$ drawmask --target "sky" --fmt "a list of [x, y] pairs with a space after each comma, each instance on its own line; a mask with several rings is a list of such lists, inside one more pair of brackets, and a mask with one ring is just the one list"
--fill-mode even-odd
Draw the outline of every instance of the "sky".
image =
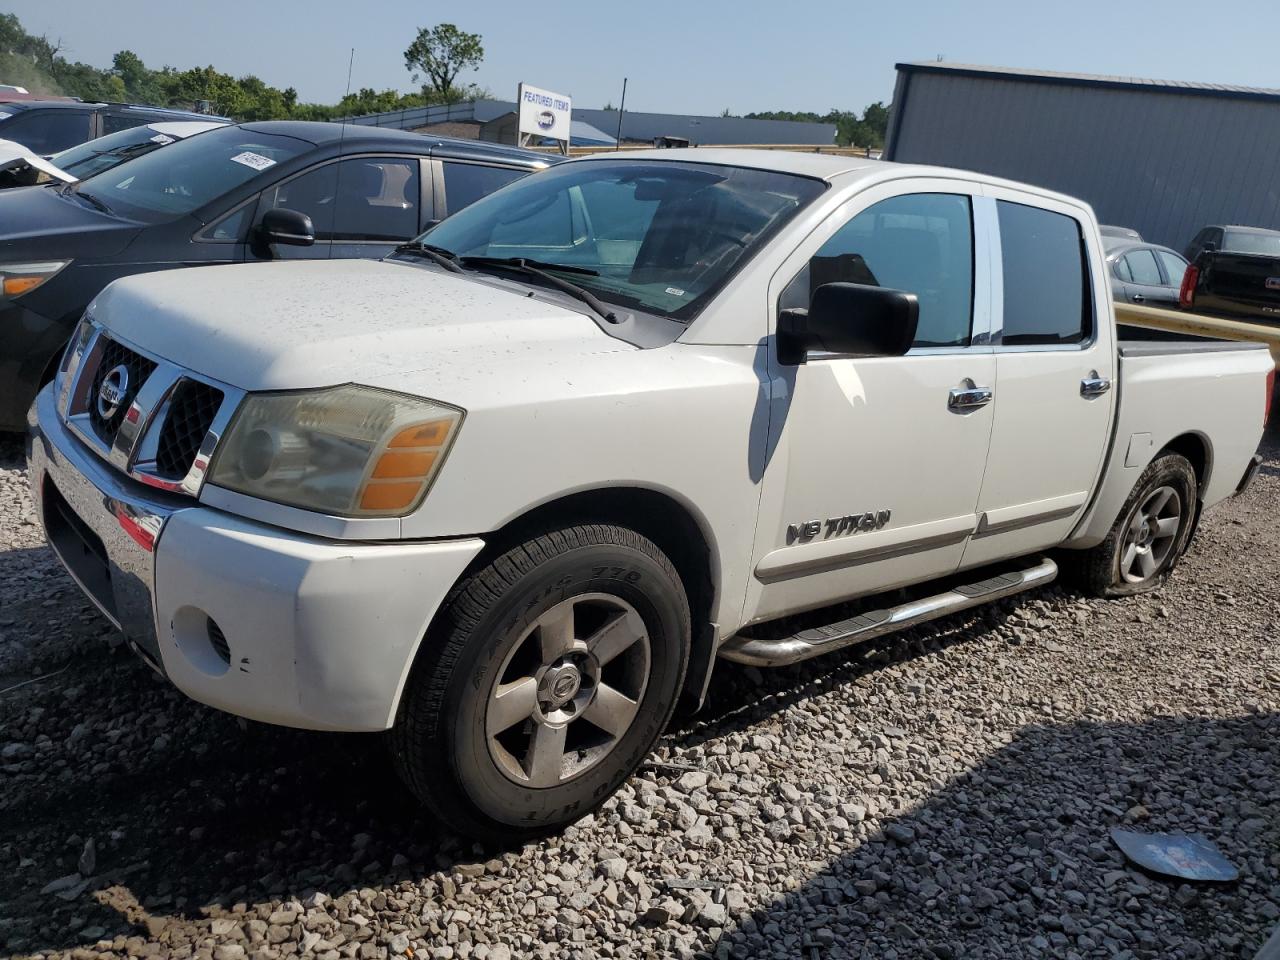
[[1085, 0], [1051, 5], [1041, 0], [899, 0], [872, 4], [859, 0], [791, 0], [787, 2], [672, 0], [516, 3], [505, 0], [453, 3], [329, 0], [221, 0], [217, 5], [197, 0], [0, 0], [0, 12], [16, 13], [28, 31], [62, 40], [67, 58], [106, 67], [117, 50], [131, 49], [153, 68], [209, 66], [239, 76], [250, 72], [279, 88], [294, 86], [303, 101], [336, 102], [346, 90], [348, 58], [355, 47], [352, 87], [414, 89], [402, 55], [419, 28], [449, 21], [482, 37], [486, 57], [480, 69], [459, 78], [487, 88], [499, 99], [514, 99], [519, 81], [570, 95], [580, 107], [617, 106], [626, 76], [628, 110], [717, 115], [724, 111], [859, 109], [892, 98], [895, 62], [943, 59], [953, 62], [1273, 87], [1280, 86], [1275, 64], [1274, 1], [1239, 0], [1221, 17], [1198, 1], [1172, 0], [1158, 6]]

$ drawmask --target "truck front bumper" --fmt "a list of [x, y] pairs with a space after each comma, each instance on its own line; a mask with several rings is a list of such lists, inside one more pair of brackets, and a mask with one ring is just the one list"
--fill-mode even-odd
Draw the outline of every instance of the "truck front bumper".
[[420, 640], [447, 593], [485, 544], [478, 539], [421, 542], [365, 543], [322, 540], [247, 520], [142, 486], [111, 468], [70, 433], [56, 411], [52, 388], [42, 389], [28, 416], [29, 481], [50, 545], [81, 588], [150, 663], [191, 698], [248, 719], [311, 729], [372, 731], [390, 728]]

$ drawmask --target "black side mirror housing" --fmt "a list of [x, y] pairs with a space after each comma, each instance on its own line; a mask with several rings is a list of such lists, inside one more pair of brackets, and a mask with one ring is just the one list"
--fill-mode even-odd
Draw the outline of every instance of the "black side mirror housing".
[[810, 353], [819, 352], [846, 356], [877, 357], [902, 356], [909, 351], [915, 338], [919, 314], [918, 299], [914, 294], [876, 286], [840, 282], [821, 285], [814, 291], [809, 309], [785, 310], [778, 318], [777, 347], [779, 362], [785, 365], [805, 364]]
[[1206, 241], [1203, 245], [1203, 251], [1206, 253], [1213, 253], [1217, 251], [1217, 244], [1213, 241]]
[[285, 208], [274, 208], [265, 213], [259, 228], [259, 239], [266, 244], [278, 244], [302, 246], [312, 246], [315, 242], [315, 230], [311, 219], [308, 215]]

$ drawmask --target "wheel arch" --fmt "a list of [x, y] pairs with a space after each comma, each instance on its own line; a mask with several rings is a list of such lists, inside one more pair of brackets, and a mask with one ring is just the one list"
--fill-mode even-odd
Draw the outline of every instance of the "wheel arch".
[[463, 573], [463, 578], [515, 545], [551, 529], [585, 523], [608, 523], [627, 527], [648, 538], [668, 556], [680, 577], [690, 605], [691, 639], [690, 661], [681, 700], [686, 708], [695, 709], [701, 704], [715, 657], [716, 637], [715, 613], [720, 597], [720, 564], [715, 540], [706, 517], [685, 499], [668, 490], [629, 485], [583, 489], [547, 500], [506, 521], [500, 528], [483, 536], [486, 546]]
[[1196, 502], [1193, 506], [1194, 514], [1184, 550], [1189, 547], [1197, 535], [1204, 505], [1204, 493], [1211, 475], [1213, 459], [1212, 444], [1208, 437], [1197, 431], [1191, 431], [1180, 435], [1166, 444], [1153, 460], [1166, 453], [1174, 453], [1182, 456], [1190, 462], [1196, 477], [1197, 491]]
[[1197, 431], [1188, 431], [1167, 442], [1153, 460], [1165, 453], [1175, 453], [1181, 455], [1191, 463], [1196, 475], [1198, 494], [1205, 489], [1211, 476], [1213, 463], [1212, 443], [1207, 436]]

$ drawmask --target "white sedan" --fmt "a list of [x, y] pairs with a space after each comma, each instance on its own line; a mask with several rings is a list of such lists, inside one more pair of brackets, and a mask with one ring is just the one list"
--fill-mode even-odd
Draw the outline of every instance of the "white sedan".
[[101, 172], [123, 162], [177, 141], [223, 125], [228, 121], [203, 121], [157, 122], [129, 128], [77, 145], [45, 159], [21, 144], [0, 138], [0, 188], [31, 185], [51, 181], [74, 182]]

